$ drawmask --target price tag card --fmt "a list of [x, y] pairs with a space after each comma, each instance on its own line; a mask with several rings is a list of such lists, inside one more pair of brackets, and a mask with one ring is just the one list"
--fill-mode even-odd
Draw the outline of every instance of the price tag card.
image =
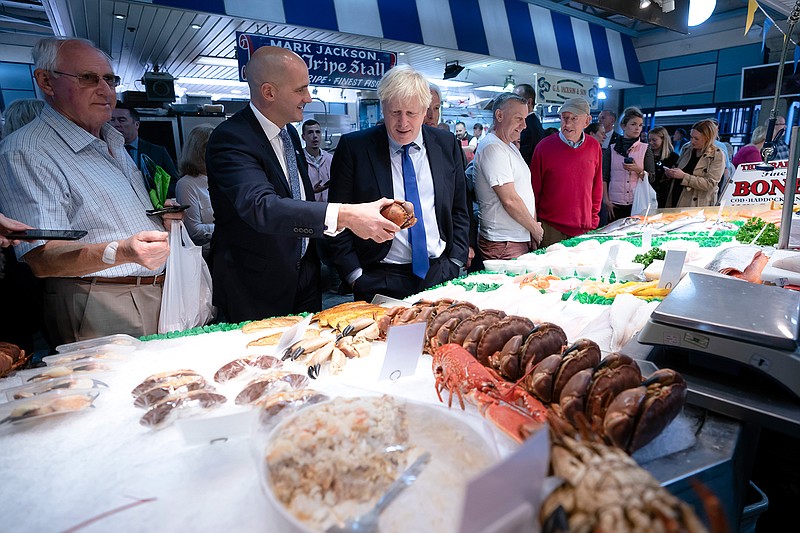
[[310, 324], [313, 314], [309, 314], [306, 318], [293, 326], [283, 333], [276, 348], [276, 354], [281, 354], [283, 351], [294, 343], [302, 339], [306, 330]]
[[611, 273], [617, 257], [619, 249], [619, 245], [615, 243], [609, 250], [608, 255], [605, 262], [603, 266], [600, 274], [601, 278], [608, 278]]
[[642, 235], [642, 249], [651, 248], [652, 244], [652, 229], [648, 228], [644, 228]]
[[665, 260], [658, 286], [658, 288], [663, 288], [672, 289], [680, 280], [682, 271], [686, 256], [686, 250], [667, 250]]
[[411, 307], [411, 305], [407, 302], [390, 297], [379, 294], [376, 294], [371, 302], [374, 305], [378, 305], [386, 307], [391, 307], [400, 306]]
[[[506, 531], [533, 531], [532, 525], [538, 522], [538, 514], [541, 502], [541, 491], [549, 466], [549, 443], [548, 430], [545, 426], [527, 440], [521, 448], [501, 462], [472, 480], [467, 487], [464, 500], [464, 506], [459, 533], [484, 533]], [[507, 518], [511, 515], [516, 515], [525, 521], [515, 524], [509, 524]], [[534, 515], [533, 520], [518, 509], [530, 506]]]
[[425, 330], [428, 325], [424, 322], [402, 325], [397, 325], [388, 329], [385, 358], [378, 379], [379, 381], [389, 379], [394, 381], [404, 376], [410, 376], [415, 373], [419, 359], [422, 353]]

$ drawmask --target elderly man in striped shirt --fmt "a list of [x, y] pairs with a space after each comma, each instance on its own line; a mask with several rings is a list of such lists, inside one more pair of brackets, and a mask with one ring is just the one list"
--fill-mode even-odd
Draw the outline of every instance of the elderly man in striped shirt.
[[[0, 212], [36, 228], [87, 230], [89, 235], [77, 242], [49, 241], [22, 242], [15, 247], [17, 258], [28, 263], [36, 277], [46, 278], [44, 299], [45, 321], [51, 341], [61, 343], [117, 333], [144, 335], [156, 332], [162, 291], [164, 265], [169, 253], [168, 239], [163, 220], [145, 215], [152, 206], [141, 176], [124, 148], [122, 135], [108, 123], [116, 101], [115, 88], [120, 79], [114, 75], [108, 56], [88, 41], [77, 39], [45, 38], [34, 46], [35, 78], [47, 104], [39, 117], [4, 140], [0, 148]], [[166, 215], [173, 220], [181, 215]]]

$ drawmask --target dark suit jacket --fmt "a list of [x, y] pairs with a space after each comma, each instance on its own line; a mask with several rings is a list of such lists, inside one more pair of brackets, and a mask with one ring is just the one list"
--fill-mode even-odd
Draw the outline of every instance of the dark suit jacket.
[[535, 147], [544, 136], [544, 130], [539, 119], [535, 113], [529, 113], [526, 118], [526, 128], [521, 132], [520, 139], [520, 152], [529, 167]]
[[[343, 136], [338, 145], [332, 162], [329, 201], [347, 203], [371, 202], [382, 197], [394, 198], [387, 129], [382, 125]], [[441, 237], [446, 243], [444, 255], [465, 265], [467, 260], [469, 222], [462, 151], [460, 144], [452, 133], [423, 125], [423, 138], [433, 178], [436, 216]], [[359, 267], [363, 268], [379, 262], [387, 256], [391, 246], [391, 241], [381, 243], [360, 239], [349, 231], [345, 231], [328, 241], [333, 260], [343, 278]]]
[[[168, 192], [168, 198], [176, 198], [175, 191], [176, 183], [181, 176], [176, 168], [175, 164], [165, 147], [148, 142], [139, 137], [138, 146], [138, 155], [147, 155], [157, 165], [161, 166], [171, 177]], [[141, 156], [137, 162], [136, 162], [141, 171]], [[149, 189], [154, 186], [151, 184], [147, 184]]]
[[[207, 164], [209, 191], [215, 218], [215, 230], [211, 242], [214, 303], [224, 311], [228, 321], [239, 321], [297, 312], [294, 308], [301, 263], [301, 237], [323, 237], [326, 203], [313, 202], [314, 194], [307, 174], [307, 164], [297, 132], [290, 124], [287, 128], [293, 143], [307, 201], [292, 199], [291, 189], [274, 150], [251, 108], [247, 106], [215, 129], [210, 138], [207, 150]], [[311, 240], [306, 255], [319, 271], [317, 256]]]

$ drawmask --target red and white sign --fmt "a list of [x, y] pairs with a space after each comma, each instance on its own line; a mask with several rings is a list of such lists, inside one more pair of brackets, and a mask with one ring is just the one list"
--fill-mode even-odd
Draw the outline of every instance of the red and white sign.
[[[728, 205], [759, 204], [772, 202], [783, 203], [788, 160], [771, 161], [775, 169], [771, 171], [756, 170], [756, 166], [760, 163], [744, 163], [737, 168], [732, 179], [726, 188], [721, 198]], [[800, 203], [800, 187], [796, 187], [795, 205]]]

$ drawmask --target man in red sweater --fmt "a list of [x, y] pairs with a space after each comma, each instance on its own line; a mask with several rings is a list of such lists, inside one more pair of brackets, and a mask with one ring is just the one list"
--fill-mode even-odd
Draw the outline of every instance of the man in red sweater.
[[537, 217], [544, 230], [544, 236], [540, 244], [540, 249], [570, 237], [583, 234], [597, 227], [602, 199], [602, 158], [600, 144], [593, 138], [584, 134], [583, 130], [591, 121], [590, 109], [585, 99], [577, 97], [567, 100], [560, 109], [561, 125], [560, 133], [543, 138], [536, 147], [530, 164], [532, 185], [536, 204]]

